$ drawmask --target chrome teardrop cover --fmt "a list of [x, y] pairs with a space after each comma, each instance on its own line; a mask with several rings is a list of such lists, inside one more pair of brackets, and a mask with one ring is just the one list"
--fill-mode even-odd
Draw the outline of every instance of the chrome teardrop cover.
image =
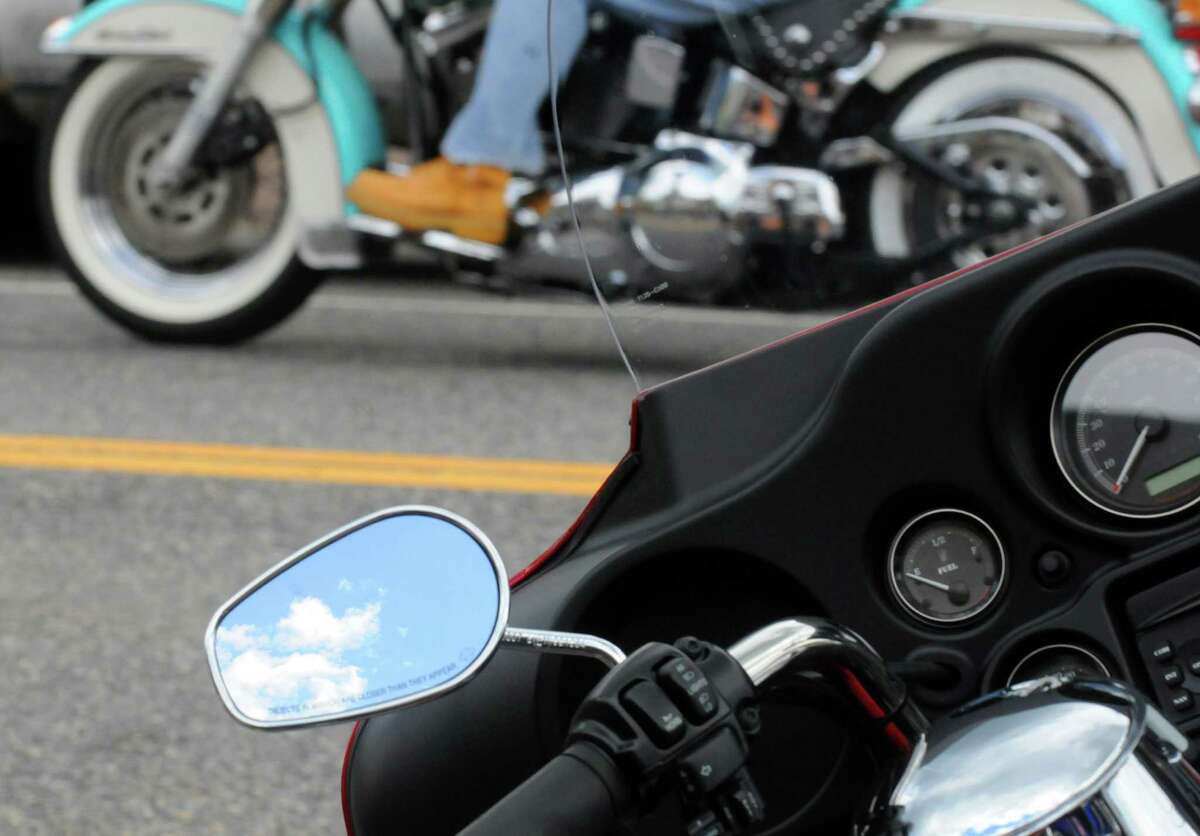
[[892, 793], [888, 829], [914, 836], [1022, 836], [1026, 834], [1119, 834], [1126, 836], [1200, 834], [1200, 783], [1182, 755], [1188, 741], [1130, 688], [1114, 681], [1049, 681], [1019, 686], [982, 698], [936, 724], [915, 749], [912, 760]]

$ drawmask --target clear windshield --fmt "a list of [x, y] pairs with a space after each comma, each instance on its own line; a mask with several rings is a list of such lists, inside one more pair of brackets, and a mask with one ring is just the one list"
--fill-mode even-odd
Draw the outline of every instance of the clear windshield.
[[[603, 298], [639, 386], [652, 385], [794, 333], [838, 314], [977, 262], [1150, 191], [1158, 185], [1127, 117], [1102, 90], [1075, 70], [1004, 47], [973, 61], [941, 60], [932, 43], [913, 47], [919, 3], [741, 0], [549, 0], [543, 58], [559, 89], [547, 115], [550, 148], [562, 156], [547, 163], [548, 210], [538, 238], [554, 256], [577, 257], [581, 240], [590, 264], [573, 266], [576, 285]], [[500, 1], [493, 20], [527, 0]]]

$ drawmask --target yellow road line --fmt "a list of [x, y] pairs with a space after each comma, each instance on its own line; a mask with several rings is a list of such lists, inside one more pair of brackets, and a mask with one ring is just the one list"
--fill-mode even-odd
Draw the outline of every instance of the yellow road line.
[[105, 438], [0, 434], [0, 468], [129, 473], [151, 475], [442, 489], [472, 491], [591, 496], [613, 468], [610, 464], [377, 453], [347, 450], [328, 450]]

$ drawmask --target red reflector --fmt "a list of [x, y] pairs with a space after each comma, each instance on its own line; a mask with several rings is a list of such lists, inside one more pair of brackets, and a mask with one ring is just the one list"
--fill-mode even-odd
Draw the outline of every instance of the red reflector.
[[1189, 23], [1185, 24], [1177, 24], [1174, 28], [1175, 37], [1179, 40], [1185, 42], [1200, 42], [1200, 23]]

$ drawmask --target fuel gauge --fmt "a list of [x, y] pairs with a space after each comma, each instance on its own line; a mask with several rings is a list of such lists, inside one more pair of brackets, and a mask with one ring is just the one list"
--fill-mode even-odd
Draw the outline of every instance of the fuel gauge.
[[892, 592], [906, 611], [920, 620], [943, 625], [960, 623], [979, 617], [998, 600], [1006, 578], [1006, 562], [1002, 544], [993, 529], [979, 517], [959, 509], [936, 509], [914, 518], [901, 529], [892, 544], [889, 560], [889, 575]]

